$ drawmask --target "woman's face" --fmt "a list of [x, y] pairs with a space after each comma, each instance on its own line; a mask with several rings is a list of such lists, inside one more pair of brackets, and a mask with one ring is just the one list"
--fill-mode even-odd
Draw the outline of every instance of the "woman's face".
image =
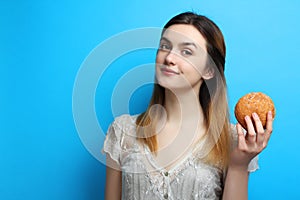
[[206, 66], [208, 56], [206, 48], [206, 41], [200, 33], [194, 26], [190, 25], [181, 24], [173, 25], [166, 29], [161, 38], [159, 48], [156, 59], [156, 76], [158, 83], [163, 87], [168, 88], [172, 90], [185, 89], [193, 89], [198, 92], [202, 83], [203, 79], [209, 79], [212, 75]]

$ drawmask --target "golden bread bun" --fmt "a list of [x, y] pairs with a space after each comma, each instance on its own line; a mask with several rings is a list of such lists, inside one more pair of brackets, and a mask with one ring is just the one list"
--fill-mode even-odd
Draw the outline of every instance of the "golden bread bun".
[[245, 120], [245, 116], [247, 115], [252, 118], [252, 113], [257, 113], [261, 121], [264, 128], [266, 127], [266, 125], [267, 115], [268, 111], [272, 111], [273, 117], [274, 119], [275, 115], [275, 107], [273, 102], [271, 98], [265, 94], [260, 92], [252, 92], [245, 95], [239, 99], [235, 107], [234, 113], [237, 120], [242, 126], [245, 129], [247, 129], [246, 121]]

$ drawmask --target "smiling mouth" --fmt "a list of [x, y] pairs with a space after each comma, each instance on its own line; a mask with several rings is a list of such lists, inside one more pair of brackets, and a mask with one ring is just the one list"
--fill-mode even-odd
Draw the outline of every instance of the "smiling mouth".
[[177, 72], [173, 70], [169, 69], [165, 67], [164, 67], [162, 68], [161, 69], [162, 73], [166, 74], [167, 75], [179, 75], [179, 72]]

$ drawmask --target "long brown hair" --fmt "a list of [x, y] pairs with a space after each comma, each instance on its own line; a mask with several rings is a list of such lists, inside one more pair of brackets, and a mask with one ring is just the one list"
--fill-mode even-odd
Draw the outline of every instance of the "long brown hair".
[[[199, 102], [203, 110], [207, 131], [205, 135], [208, 142], [209, 143], [214, 145], [210, 147], [206, 147], [211, 149], [205, 157], [204, 160], [211, 164], [213, 164], [224, 168], [228, 165], [230, 146], [230, 142], [229, 127], [230, 129], [228, 107], [226, 82], [224, 73], [226, 49], [223, 36], [217, 25], [207, 17], [190, 12], [185, 12], [173, 17], [164, 27], [162, 34], [169, 27], [176, 24], [185, 24], [194, 26], [206, 40], [206, 47], [211, 63], [214, 67], [214, 77], [203, 82], [200, 88], [199, 97]], [[153, 152], [157, 151], [157, 141], [155, 131], [157, 120], [161, 114], [159, 109], [150, 110], [151, 106], [158, 104], [163, 106], [165, 102], [165, 89], [158, 84], [154, 84], [154, 87], [151, 100], [147, 109], [145, 112], [138, 116], [136, 123], [138, 136], [149, 148]]]

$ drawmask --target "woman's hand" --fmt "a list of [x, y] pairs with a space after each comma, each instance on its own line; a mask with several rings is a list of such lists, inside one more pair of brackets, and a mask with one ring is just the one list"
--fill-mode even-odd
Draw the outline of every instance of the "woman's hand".
[[272, 113], [270, 110], [267, 115], [266, 129], [264, 129], [260, 120], [257, 114], [253, 112], [252, 117], [255, 123], [252, 123], [251, 117], [246, 115], [245, 120], [247, 124], [247, 132], [245, 135], [240, 124], [237, 124], [236, 128], [238, 135], [238, 144], [231, 154], [230, 162], [229, 167], [240, 169], [247, 169], [248, 165], [252, 159], [262, 151], [267, 145], [271, 135], [273, 127], [273, 118]]

